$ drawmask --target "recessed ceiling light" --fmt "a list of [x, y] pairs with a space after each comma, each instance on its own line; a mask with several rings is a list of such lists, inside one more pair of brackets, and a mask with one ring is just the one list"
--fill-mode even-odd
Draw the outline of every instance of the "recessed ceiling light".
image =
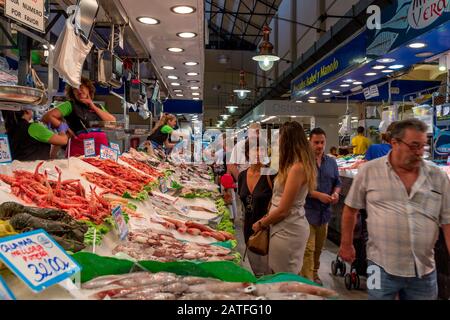
[[195, 66], [199, 64], [196, 62], [185, 62], [184, 65], [189, 66]]
[[189, 14], [195, 12], [196, 9], [193, 7], [185, 5], [180, 5], [171, 8], [171, 11], [177, 14]]
[[332, 93], [337, 94], [339, 94], [341, 92], [337, 90], [332, 90]]
[[331, 89], [325, 89], [322, 91], [327, 92], [331, 92]]
[[184, 50], [185, 49], [175, 47], [174, 47], [167, 48], [168, 51], [176, 53], [183, 52]]
[[193, 86], [189, 88], [192, 90], [197, 90], [200, 88], [197, 86]]
[[303, 103], [303, 101], [299, 100], [294, 101], [297, 103]]
[[393, 73], [394, 71], [395, 70], [387, 69], [385, 70], [381, 71], [384, 73]]
[[172, 66], [164, 66], [161, 68], [168, 70], [174, 70], [176, 69]]
[[180, 86], [181, 84], [177, 82], [172, 82], [171, 85], [174, 86]]
[[308, 103], [317, 103], [316, 100], [308, 100]]
[[409, 48], [416, 49], [420, 49], [426, 47], [426, 44], [421, 42], [414, 42], [416, 43], [412, 43], [408, 45]]
[[182, 89], [175, 89], [172, 91], [177, 92], [182, 92]]
[[432, 52], [424, 52], [420, 53], [417, 53], [415, 56], [417, 57], [424, 58], [433, 56], [435, 54]]
[[397, 70], [395, 69], [400, 69], [404, 67], [404, 65], [398, 64], [394, 65], [392, 65], [388, 68], [392, 69]]
[[360, 81], [357, 81], [352, 84], [354, 85], [361, 85], [364, 83]]
[[192, 95], [194, 96], [198, 96], [201, 94], [197, 92], [193, 92]]
[[176, 94], [177, 97], [183, 97], [185, 95], [181, 94]]
[[386, 68], [386, 66], [382, 65], [376, 65], [372, 67], [372, 69], [377, 70], [381, 70]]
[[185, 74], [188, 76], [197, 76], [200, 74], [196, 72], [189, 72]]
[[200, 100], [200, 98], [196, 97], [194, 97], [193, 100]]
[[173, 75], [170, 75], [166, 78], [173, 80], [178, 80], [179, 78], [177, 76]]
[[391, 58], [381, 58], [383, 59], [378, 59], [377, 62], [386, 64], [387, 63], [391, 63], [396, 61], [395, 59]]
[[378, 74], [374, 72], [370, 72], [365, 74], [367, 76], [375, 76]]
[[181, 38], [193, 38], [197, 36], [197, 34], [193, 32], [179, 32], [181, 33], [177, 33], [177, 36]]
[[341, 87], [345, 87], [343, 88], [347, 87], [351, 87], [350, 86], [349, 84], [343, 84], [341, 85], [339, 86]]
[[323, 92], [322, 95], [327, 96], [331, 95], [331, 93], [329, 92]]
[[154, 18], [150, 17], [146, 17], [142, 16], [143, 17], [138, 17], [137, 20], [138, 21], [144, 24], [149, 25], [155, 25], [160, 23], [160, 21]]
[[345, 83], [351, 83], [355, 81], [352, 79], [347, 79], [342, 81]]
[[309, 99], [316, 99], [318, 98], [314, 96], [310, 96], [312, 97], [309, 97]]

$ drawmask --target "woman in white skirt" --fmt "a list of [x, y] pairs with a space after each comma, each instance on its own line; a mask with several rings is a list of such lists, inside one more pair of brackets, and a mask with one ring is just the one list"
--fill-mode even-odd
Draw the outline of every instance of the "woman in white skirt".
[[274, 273], [287, 272], [297, 274], [303, 264], [303, 257], [309, 234], [309, 225], [305, 215], [304, 207], [305, 199], [308, 193], [315, 190], [316, 182], [316, 166], [313, 153], [307, 139], [302, 126], [296, 122], [286, 122], [280, 129], [280, 143], [279, 172], [274, 185], [272, 201], [272, 206], [268, 214], [253, 225], [254, 232], [270, 227], [269, 265]]

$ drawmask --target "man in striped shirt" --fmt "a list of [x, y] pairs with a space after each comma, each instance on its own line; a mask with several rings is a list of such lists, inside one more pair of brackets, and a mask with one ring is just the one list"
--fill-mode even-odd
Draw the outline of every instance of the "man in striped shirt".
[[423, 161], [422, 158], [427, 140], [427, 126], [419, 120], [409, 119], [397, 123], [392, 131], [392, 151], [386, 156], [369, 162], [362, 166], [353, 183], [345, 202], [342, 220], [341, 245], [339, 254], [343, 260], [351, 263], [355, 258], [352, 235], [359, 209], [366, 209], [368, 215], [367, 222], [369, 237], [367, 247], [368, 265], [374, 265], [380, 276], [380, 286], [373, 288], [369, 285], [369, 299], [393, 299], [397, 296], [401, 299], [437, 299], [437, 285], [434, 255], [434, 247], [437, 240], [440, 226], [443, 230], [448, 249], [450, 253], [450, 180], [440, 169]]

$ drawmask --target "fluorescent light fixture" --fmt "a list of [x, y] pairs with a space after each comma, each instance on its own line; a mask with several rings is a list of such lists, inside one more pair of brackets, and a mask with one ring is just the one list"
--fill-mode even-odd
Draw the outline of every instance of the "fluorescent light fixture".
[[178, 5], [180, 6], [175, 6], [170, 9], [173, 12], [177, 14], [190, 14], [194, 12], [195, 12], [196, 9], [193, 7], [185, 5]]
[[310, 99], [317, 99], [317, 97], [313, 96], [311, 97], [308, 98]]
[[372, 69], [377, 70], [381, 70], [386, 68], [386, 66], [382, 65], [376, 65], [372, 67]]
[[357, 81], [352, 84], [354, 85], [361, 85], [364, 83], [360, 81]]
[[317, 103], [317, 101], [315, 100], [310, 100], [312, 99], [308, 100], [308, 103]]
[[395, 70], [404, 68], [404, 65], [398, 64], [394, 65], [389, 66], [389, 68]]
[[189, 66], [195, 66], [199, 64], [196, 62], [185, 62], [184, 65]]
[[414, 49], [420, 49], [426, 47], [426, 44], [421, 42], [416, 42], [409, 44], [408, 47]]
[[328, 88], [329, 89], [325, 89], [322, 91], [327, 92], [331, 92], [332, 90]]
[[141, 16], [142, 17], [138, 17], [137, 20], [138, 21], [141, 23], [148, 25], [155, 25], [160, 23], [161, 22], [157, 19], [151, 17]]
[[194, 97], [193, 100], [200, 100], [200, 98], [196, 97]]
[[176, 94], [177, 97], [183, 97], [185, 95], [181, 94]]
[[348, 84], [343, 84], [339, 86], [345, 88], [347, 87], [350, 87], [350, 85]]
[[197, 86], [193, 86], [189, 88], [192, 90], [197, 90], [200, 88]]
[[355, 81], [352, 79], [347, 79], [342, 81], [345, 83], [351, 83]]
[[189, 72], [185, 74], [188, 76], [197, 76], [200, 74], [196, 72]]
[[180, 78], [174, 75], [170, 75], [166, 78], [173, 80], [177, 80]]
[[396, 60], [392, 58], [381, 58], [383, 59], [378, 59], [377, 62], [385, 64], [395, 62]]
[[201, 94], [197, 92], [193, 92], [192, 95], [194, 96], [198, 96]]
[[175, 67], [166, 65], [166, 66], [161, 67], [166, 70], [175, 70]]
[[331, 95], [331, 93], [329, 92], [323, 92], [322, 95], [327, 96]]
[[262, 122], [264, 123], [273, 119], [277, 117], [275, 116], [271, 116], [261, 121]]
[[177, 93], [178, 92], [182, 92], [182, 90], [180, 89], [174, 89], [173, 91]]
[[342, 93], [338, 90], [332, 90], [332, 93], [337, 94]]
[[382, 70], [383, 73], [393, 73], [394, 71], [395, 70], [387, 69], [386, 70]]
[[366, 73], [365, 76], [375, 76], [378, 74], [374, 72], [368, 72], [370, 73]]
[[177, 82], [172, 82], [171, 85], [174, 86], [180, 86], [181, 84]]
[[294, 102], [299, 103], [303, 103], [303, 101], [301, 100], [297, 100]]
[[179, 53], [184, 51], [184, 49], [175, 47], [171, 47], [166, 49], [170, 52]]
[[179, 32], [181, 33], [177, 33], [177, 36], [181, 38], [193, 38], [197, 36], [197, 34], [193, 32]]

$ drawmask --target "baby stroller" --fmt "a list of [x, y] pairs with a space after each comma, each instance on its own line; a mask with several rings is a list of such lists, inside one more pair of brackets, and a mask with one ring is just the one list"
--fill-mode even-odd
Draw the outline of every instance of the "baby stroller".
[[366, 246], [368, 237], [366, 220], [367, 214], [365, 210], [360, 210], [360, 214], [358, 216], [358, 221], [355, 228], [353, 245], [355, 246], [356, 258], [351, 265], [348, 273], [345, 262], [338, 256], [331, 262], [331, 271], [334, 276], [338, 275], [344, 278], [344, 282], [345, 286], [348, 290], [360, 288], [360, 276], [367, 277], [367, 269]]

